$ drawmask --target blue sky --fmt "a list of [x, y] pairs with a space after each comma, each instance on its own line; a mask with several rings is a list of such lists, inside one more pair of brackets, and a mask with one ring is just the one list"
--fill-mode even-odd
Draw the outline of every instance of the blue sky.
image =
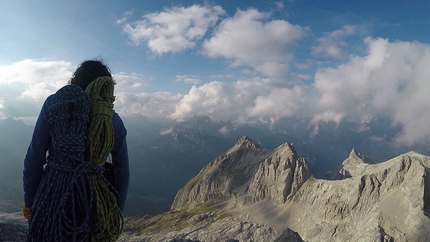
[[100, 57], [109, 65], [117, 82], [115, 109], [122, 115], [143, 115], [153, 117], [165, 117], [181, 120], [197, 115], [207, 115], [216, 120], [231, 120], [239, 123], [252, 122], [271, 123], [283, 117], [311, 117], [314, 122], [356, 120], [365, 124], [380, 117], [390, 118], [392, 125], [402, 125], [403, 131], [398, 138], [399, 143], [412, 144], [427, 140], [430, 130], [427, 126], [430, 121], [428, 98], [430, 90], [430, 18], [430, 3], [426, 1], [387, 0], [369, 1], [318, 0], [256, 1], [108, 1], [0, 0], [0, 116], [32, 120], [36, 117], [45, 98], [67, 82], [77, 65], [84, 60]]

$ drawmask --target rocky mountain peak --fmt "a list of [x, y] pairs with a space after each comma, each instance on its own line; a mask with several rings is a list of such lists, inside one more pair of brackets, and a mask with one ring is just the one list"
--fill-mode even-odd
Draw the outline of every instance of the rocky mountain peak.
[[359, 155], [361, 154], [358, 152], [353, 148], [348, 158], [342, 162], [342, 164], [337, 170], [327, 173], [327, 178], [331, 180], [337, 180], [362, 175], [365, 170], [365, 169], [369, 164], [371, 161], [368, 159]]
[[299, 158], [293, 146], [289, 143], [285, 143], [281, 145], [273, 151], [261, 148], [257, 143], [248, 137], [244, 136], [238, 140], [238, 142], [224, 154], [209, 164], [183, 188], [177, 193], [172, 208], [176, 209], [193, 206], [192, 204], [196, 204], [212, 200], [216, 200], [220, 198], [229, 199], [234, 193], [239, 192], [247, 195], [243, 203], [249, 204], [264, 200], [273, 202], [276, 204], [281, 204], [288, 200], [312, 175], [305, 159]]
[[275, 149], [275, 152], [284, 154], [285, 155], [289, 155], [289, 153], [290, 153], [296, 157], [298, 156], [298, 154], [292, 143], [289, 143], [287, 142], [280, 145], [280, 146]]
[[260, 150], [262, 149], [259, 144], [258, 144], [253, 140], [250, 138], [246, 136], [242, 136], [235, 145], [230, 149], [231, 151], [234, 150], [244, 149], [249, 150]]
[[208, 123], [212, 123], [212, 121], [209, 116], [203, 115], [196, 115], [192, 117], [189, 121], [189, 123], [197, 124]]
[[254, 141], [248, 137], [244, 136], [238, 140], [236, 144], [225, 153], [217, 158], [206, 166], [182, 188], [178, 192], [172, 205], [172, 209], [177, 209], [186, 207], [191, 208], [200, 203], [211, 201], [218, 201], [224, 199], [228, 199], [234, 191], [248, 182], [254, 174], [260, 162], [272, 154], [270, 150], [263, 149]]
[[353, 148], [350, 153], [349, 158], [359, 158], [360, 154], [354, 149], [356, 148]]
[[280, 205], [286, 202], [308, 179], [312, 177], [309, 166], [304, 158], [299, 158], [297, 153], [291, 143], [284, 143], [274, 150], [272, 154], [261, 162], [253, 178], [250, 183], [245, 201], [245, 203], [254, 203], [262, 200], [266, 200]]

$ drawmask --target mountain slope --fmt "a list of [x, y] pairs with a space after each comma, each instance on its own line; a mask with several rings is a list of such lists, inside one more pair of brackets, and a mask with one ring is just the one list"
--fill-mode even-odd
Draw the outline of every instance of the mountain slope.
[[242, 137], [235, 146], [231, 148], [225, 153], [209, 164], [202, 169], [199, 174], [188, 182], [185, 187], [179, 190], [172, 205], [172, 209], [178, 209], [188, 207], [192, 207], [199, 203], [203, 203], [209, 200], [224, 200], [229, 199], [233, 191], [246, 183], [254, 174], [259, 161], [269, 156], [271, 151], [263, 149], [256, 143], [248, 137]]
[[428, 241], [429, 237], [430, 222], [427, 211], [430, 203], [425, 191], [428, 191], [428, 173], [430, 165], [430, 158], [412, 152], [400, 156], [380, 164], [365, 166], [362, 171], [355, 174], [350, 178], [337, 181], [332, 181], [312, 179], [287, 203], [283, 205], [285, 215], [299, 207], [304, 208], [301, 213], [296, 215], [294, 219], [288, 218], [287, 226], [296, 231], [304, 238], [310, 241], [342, 241], [346, 239], [356, 241], [362, 239], [366, 241], [378, 241], [382, 237], [390, 237], [397, 241]]
[[[371, 164], [354, 150], [337, 171], [339, 175], [335, 180], [315, 179], [310, 172], [305, 159], [300, 158], [292, 145], [286, 143], [273, 150], [263, 149], [247, 137], [243, 137], [232, 148], [202, 169], [200, 173], [178, 192], [170, 212], [158, 216], [126, 221], [129, 231], [138, 230], [149, 241], [162, 241], [166, 239], [181, 238], [197, 239], [203, 241], [215, 241], [225, 239], [219, 232], [239, 226], [235, 239], [246, 241], [243, 235], [247, 234], [255, 241], [273, 241], [284, 232], [296, 231], [306, 241], [429, 241], [430, 221], [429, 217], [430, 193], [430, 157], [411, 152], [399, 156], [380, 164]], [[235, 234], [229, 233], [230, 238]], [[254, 230], [260, 226], [261, 230]]]

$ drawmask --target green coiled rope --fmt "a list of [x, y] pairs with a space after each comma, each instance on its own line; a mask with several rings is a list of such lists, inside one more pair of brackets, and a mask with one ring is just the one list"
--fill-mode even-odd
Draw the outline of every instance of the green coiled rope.
[[[87, 131], [86, 152], [85, 157], [89, 162], [94, 162], [100, 166], [103, 166], [108, 156], [112, 149], [114, 141], [114, 133], [112, 121], [114, 96], [113, 94], [114, 88], [114, 83], [111, 77], [106, 76], [98, 78], [89, 84], [85, 91], [90, 96], [90, 122]], [[117, 204], [116, 192], [114, 188], [101, 177], [95, 174], [90, 174], [90, 178], [94, 192], [93, 216], [91, 222], [91, 228], [90, 241], [116, 241], [119, 237], [123, 228], [123, 216]]]

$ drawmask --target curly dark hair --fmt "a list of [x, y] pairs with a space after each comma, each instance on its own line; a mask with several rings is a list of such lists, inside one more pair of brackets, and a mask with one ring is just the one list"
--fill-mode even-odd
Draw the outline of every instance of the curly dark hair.
[[93, 81], [97, 78], [99, 77], [106, 76], [112, 77], [109, 67], [105, 64], [104, 64], [102, 60], [96, 59], [94, 60], [87, 60], [81, 63], [78, 67], [74, 73], [72, 78], [70, 79], [68, 83], [80, 86], [83, 90], [85, 90], [89, 83]]

